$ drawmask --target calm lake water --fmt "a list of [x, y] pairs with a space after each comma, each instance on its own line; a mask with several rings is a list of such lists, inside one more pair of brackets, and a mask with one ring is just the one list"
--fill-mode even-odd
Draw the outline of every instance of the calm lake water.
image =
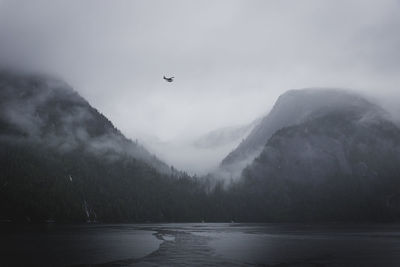
[[21, 226], [1, 225], [0, 246], [1, 244], [0, 266], [156, 266], [324, 266], [400, 266], [400, 225], [376, 224], [354, 225], [332, 224], [324, 225], [290, 224], [264, 224], [185, 223], [181, 224], [129, 224], [107, 225], [100, 224], [86, 225], [58, 225], [54, 224]]

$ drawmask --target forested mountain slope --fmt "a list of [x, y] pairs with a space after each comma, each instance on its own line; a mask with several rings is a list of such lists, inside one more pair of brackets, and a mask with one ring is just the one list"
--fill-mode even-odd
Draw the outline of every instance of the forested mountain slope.
[[0, 219], [18, 221], [40, 221], [51, 219], [58, 221], [74, 221], [97, 220], [103, 221], [192, 220], [201, 220], [201, 215], [194, 211], [191, 203], [200, 199], [204, 192], [196, 181], [184, 174], [172, 170], [140, 145], [127, 139], [102, 115], [67, 85], [55, 79], [40, 75], [26, 75], [4, 72], [0, 76]]

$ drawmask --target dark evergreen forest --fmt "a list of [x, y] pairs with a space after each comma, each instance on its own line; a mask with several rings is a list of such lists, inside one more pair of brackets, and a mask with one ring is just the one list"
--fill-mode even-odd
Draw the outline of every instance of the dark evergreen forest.
[[312, 114], [309, 118], [298, 124], [282, 128], [272, 134], [267, 143], [263, 145], [261, 154], [243, 170], [240, 178], [231, 181], [222, 178], [216, 173], [201, 177], [192, 176], [168, 166], [139, 144], [124, 137], [107, 118], [93, 108], [75, 92], [63, 83], [50, 83], [47, 77], [23, 76], [1, 73], [0, 81], [0, 220], [26, 223], [51, 221], [60, 222], [227, 222], [360, 221], [396, 221], [400, 219], [400, 129], [375, 106], [365, 101], [346, 107]]

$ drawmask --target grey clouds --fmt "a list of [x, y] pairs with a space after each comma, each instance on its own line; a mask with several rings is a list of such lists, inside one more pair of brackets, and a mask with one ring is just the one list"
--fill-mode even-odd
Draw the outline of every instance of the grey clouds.
[[[113, 1], [109, 0], [59, 1], [50, 0], [24, 1], [0, 0], [0, 61], [3, 67], [21, 67], [60, 76], [113, 122], [128, 137], [141, 140], [168, 163], [190, 171], [213, 168], [231, 148], [225, 147], [220, 151], [197, 149], [191, 144], [212, 130], [233, 126], [246, 125], [269, 111], [277, 97], [288, 89], [310, 87], [332, 87], [351, 88], [375, 98], [395, 115], [400, 114], [399, 102], [400, 40], [400, 0], [370, 1], [285, 1]], [[162, 75], [176, 75], [176, 81], [170, 84], [163, 82]]]

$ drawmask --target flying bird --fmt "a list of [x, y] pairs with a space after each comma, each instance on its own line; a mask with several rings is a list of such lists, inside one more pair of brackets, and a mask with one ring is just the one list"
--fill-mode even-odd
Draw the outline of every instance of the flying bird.
[[168, 77], [163, 76], [163, 79], [167, 81], [168, 82], [173, 82], [173, 79], [176, 77], [172, 77], [166, 78]]

